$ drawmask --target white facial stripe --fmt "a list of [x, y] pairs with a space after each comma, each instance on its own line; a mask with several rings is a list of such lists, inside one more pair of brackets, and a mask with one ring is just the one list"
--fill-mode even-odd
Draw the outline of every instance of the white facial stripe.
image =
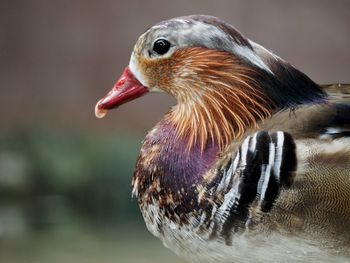
[[240, 46], [242, 45], [235, 44], [233, 48], [234, 53], [247, 60], [253, 64], [266, 71], [272, 74], [273, 75], [274, 74], [271, 70], [265, 63], [254, 51], [249, 48], [245, 46]]
[[[250, 48], [244, 44], [238, 42], [234, 37], [227, 33], [219, 27], [209, 23], [188, 19], [173, 19], [154, 26], [141, 36], [143, 43], [142, 51], [140, 55], [146, 56], [151, 49], [155, 40], [161, 38], [167, 38], [172, 44], [172, 46], [168, 52], [160, 57], [164, 58], [171, 56], [176, 49], [194, 46], [201, 46], [209, 49], [213, 49], [225, 51], [232, 53], [255, 66], [273, 75], [274, 74], [264, 59], [264, 55], [267, 54], [269, 58], [272, 56], [276, 58], [274, 54], [264, 49], [259, 45], [249, 40], [248, 40], [253, 49]], [[152, 91], [157, 91], [156, 87], [150, 87], [147, 80], [138, 67], [134, 52], [130, 59], [129, 68], [142, 85], [146, 86]], [[157, 59], [158, 55], [153, 57], [149, 57], [148, 59]]]
[[134, 52], [131, 56], [131, 58], [129, 64], [129, 68], [132, 73], [133, 73], [136, 78], [143, 86], [148, 87], [147, 82], [138, 68], [137, 64], [136, 59], [134, 56]]
[[[181, 32], [184, 37], [191, 34], [194, 39], [193, 34], [198, 35], [198, 39], [203, 39], [203, 43], [207, 45], [208, 48], [217, 48], [212, 41], [210, 41], [213, 36], [217, 37], [223, 41], [223, 44], [227, 44], [227, 47], [224, 46], [222, 47], [224, 50], [229, 49], [226, 51], [232, 51], [239, 56], [247, 60], [253, 64], [266, 71], [272, 74], [274, 73], [270, 69], [260, 57], [252, 50], [249, 47], [243, 46], [237, 43], [231, 38], [232, 41], [225, 43], [225, 40], [228, 39], [226, 33], [219, 28], [205, 23], [199, 22], [195, 22], [194, 24], [183, 29]], [[209, 38], [206, 41], [205, 38]]]
[[253, 48], [258, 54], [259, 55], [261, 53], [265, 53], [269, 56], [268, 57], [272, 56], [275, 60], [282, 60], [283, 62], [283, 59], [282, 59], [278, 56], [264, 47], [257, 43], [250, 40], [249, 39], [249, 43], [253, 46]]
[[144, 86], [148, 88], [150, 92], [164, 92], [164, 91], [156, 87], [149, 87], [149, 86], [146, 80], [139, 69], [137, 65], [137, 64], [136, 60], [133, 53], [132, 55], [129, 64], [129, 69], [134, 75], [137, 80]]

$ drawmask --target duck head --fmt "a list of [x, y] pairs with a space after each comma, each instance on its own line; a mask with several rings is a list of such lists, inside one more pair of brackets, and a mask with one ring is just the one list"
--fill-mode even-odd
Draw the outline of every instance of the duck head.
[[141, 35], [136, 43], [129, 62], [122, 75], [110, 92], [96, 104], [95, 113], [98, 118], [104, 117], [109, 109], [116, 108], [122, 104], [151, 92], [165, 92], [175, 97], [178, 103], [172, 108], [165, 118], [175, 126], [178, 138], [187, 137], [189, 149], [194, 143], [199, 143], [203, 149], [208, 142], [217, 143], [221, 148], [236, 138], [240, 138], [249, 127], [257, 127], [259, 122], [271, 116], [275, 111], [286, 107], [290, 107], [323, 97], [322, 93], [316, 84], [305, 75], [266, 49], [248, 39], [232, 26], [215, 17], [200, 15], [196, 15], [166, 20], [155, 25]]

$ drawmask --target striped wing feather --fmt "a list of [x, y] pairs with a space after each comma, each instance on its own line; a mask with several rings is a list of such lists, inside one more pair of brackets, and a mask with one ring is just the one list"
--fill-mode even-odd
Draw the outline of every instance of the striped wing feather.
[[218, 213], [215, 230], [229, 241], [232, 233], [259, 225], [267, 230], [271, 229], [290, 234], [305, 235], [309, 238], [321, 241], [326, 246], [350, 247], [350, 107], [350, 85], [334, 84], [321, 87], [329, 94], [329, 101], [316, 105], [305, 105], [292, 110], [278, 112], [269, 120], [260, 126], [260, 131], [252, 134], [243, 141], [238, 149], [228, 151], [222, 159], [224, 160], [216, 170], [215, 179], [217, 183], [206, 191], [220, 197]]

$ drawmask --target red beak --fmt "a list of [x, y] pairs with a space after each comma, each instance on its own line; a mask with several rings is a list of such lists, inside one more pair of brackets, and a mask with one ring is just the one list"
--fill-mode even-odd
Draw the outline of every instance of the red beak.
[[125, 103], [135, 99], [143, 95], [148, 92], [148, 89], [139, 82], [131, 72], [128, 67], [126, 67], [121, 77], [116, 83], [108, 94], [98, 101], [95, 107], [95, 114], [97, 118], [103, 118], [107, 114], [107, 110], [115, 108]]

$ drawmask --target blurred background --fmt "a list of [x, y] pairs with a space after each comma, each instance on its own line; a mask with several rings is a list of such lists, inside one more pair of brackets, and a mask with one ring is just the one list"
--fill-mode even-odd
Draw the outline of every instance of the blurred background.
[[175, 101], [163, 94], [153, 94], [134, 101], [108, 114], [105, 119], [99, 120], [94, 117], [94, 105], [112, 86], [127, 64], [134, 44], [140, 34], [156, 22], [172, 17], [199, 13], [217, 16], [234, 25], [248, 37], [271, 50], [303, 71], [318, 83], [350, 82], [349, 70], [350, 66], [350, 1], [345, 0], [327, 1], [316, 0], [310, 1], [214, 1], [208, 0], [194, 1], [130, 0], [126, 1], [110, 0], [93, 1], [83, 0], [0, 0], [0, 262], [12, 263], [71, 262], [153, 262], [181, 262], [146, 231], [136, 200], [131, 199], [131, 178], [141, 142], [146, 133]]

